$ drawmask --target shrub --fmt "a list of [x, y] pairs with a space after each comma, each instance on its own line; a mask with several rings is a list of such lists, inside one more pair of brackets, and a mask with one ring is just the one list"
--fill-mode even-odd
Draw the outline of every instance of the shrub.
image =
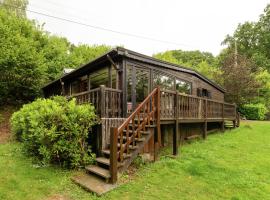
[[69, 101], [63, 97], [57, 96], [50, 99], [38, 99], [32, 103], [24, 105], [20, 110], [13, 114], [11, 119], [12, 131], [15, 134], [16, 138], [22, 141], [28, 154], [37, 158], [44, 164], [52, 163], [71, 168], [76, 168], [88, 164], [92, 162], [94, 154], [91, 153], [91, 149], [87, 142], [90, 128], [97, 122], [93, 105], [76, 105], [75, 98]]
[[263, 104], [257, 103], [259, 104], [247, 104], [243, 105], [240, 109], [241, 114], [245, 116], [247, 119], [254, 120], [264, 120], [267, 112], [267, 109], [265, 105]]

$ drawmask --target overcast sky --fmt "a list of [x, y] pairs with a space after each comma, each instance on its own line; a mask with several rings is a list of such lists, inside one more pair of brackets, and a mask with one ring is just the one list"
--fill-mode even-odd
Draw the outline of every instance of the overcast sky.
[[29, 18], [35, 19], [40, 23], [45, 23], [45, 29], [51, 33], [66, 37], [73, 43], [100, 44], [105, 44], [113, 46], [121, 45], [132, 50], [149, 55], [159, 52], [174, 49], [193, 50], [210, 51], [216, 56], [223, 47], [221, 43], [227, 34], [232, 34], [238, 24], [247, 21], [256, 21], [266, 6], [269, 0], [182, 0], [115, 0], [113, 1], [105, 0], [29, 0], [28, 10], [35, 11], [79, 22], [91, 25], [126, 33], [138, 35], [153, 39], [171, 42], [176, 44], [163, 43], [100, 30], [59, 20], [29, 12], [27, 13]]

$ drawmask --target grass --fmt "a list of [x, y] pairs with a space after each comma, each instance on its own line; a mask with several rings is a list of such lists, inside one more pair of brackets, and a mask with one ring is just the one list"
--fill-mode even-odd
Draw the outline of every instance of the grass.
[[[133, 180], [100, 198], [92, 194], [86, 192], [75, 185], [70, 181], [70, 177], [76, 172], [63, 170], [51, 167], [40, 168], [32, 163], [30, 159], [25, 157], [21, 152], [21, 145], [17, 143], [9, 143], [0, 145], [0, 199], [25, 200], [33, 200], [46, 199], [50, 196], [56, 194], [63, 194], [70, 199], [78, 200], [95, 199], [196, 199], [204, 200], [215, 199], [229, 199], [233, 200], [252, 199], [270, 199], [270, 122], [245, 122], [240, 128], [230, 131], [228, 131], [224, 134], [218, 133], [209, 136], [206, 141], [195, 141], [181, 147], [181, 155], [175, 158], [170, 158], [167, 156], [162, 156], [158, 162], [142, 166], [137, 173]], [[171, 149], [165, 149], [162, 155], [170, 154]]]

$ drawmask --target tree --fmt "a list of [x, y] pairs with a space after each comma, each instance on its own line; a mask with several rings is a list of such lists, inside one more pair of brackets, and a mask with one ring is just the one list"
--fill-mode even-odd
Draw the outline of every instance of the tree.
[[217, 60], [211, 53], [207, 52], [193, 51], [171, 50], [172, 51], [167, 51], [153, 55], [153, 57], [172, 63], [187, 67], [195, 70], [207, 77], [211, 79], [220, 84], [222, 84], [222, 78], [221, 74], [222, 74], [221, 70], [217, 67]]
[[230, 102], [235, 103], [239, 106], [240, 106], [246, 103], [250, 103], [253, 99], [254, 100], [258, 93], [257, 93], [260, 85], [259, 84], [256, 80], [255, 72], [252, 73], [254, 63], [246, 57], [239, 54], [237, 56], [237, 60], [235, 60], [235, 55], [233, 54], [229, 54], [225, 59], [222, 65], [223, 76], [224, 80], [224, 86], [226, 90], [225, 99], [226, 101]]
[[25, 101], [34, 99], [39, 93], [39, 90], [44, 79], [43, 59], [37, 50], [36, 46], [36, 42], [33, 38], [33, 35], [39, 35], [40, 33], [34, 27], [33, 23], [23, 18], [18, 18], [15, 16], [0, 8], [0, 53], [0, 72], [1, 76], [0, 83], [0, 103], [6, 103], [12, 101], [18, 100]]
[[69, 65], [76, 68], [83, 64], [84, 64], [93, 60], [99, 56], [103, 55], [111, 49], [111, 47], [106, 45], [94, 45], [92, 46], [84, 44], [79, 44], [78, 46], [72, 45], [71, 44], [69, 59]]
[[1, 7], [5, 8], [8, 12], [15, 14], [18, 17], [26, 17], [26, 9], [28, 4], [28, 0], [0, 0], [0, 7]]
[[52, 35], [42, 29], [43, 27], [28, 19], [23, 17], [19, 17], [2, 7], [0, 7], [0, 62], [0, 104], [12, 103], [16, 103], [19, 101], [23, 103], [33, 100], [41, 94], [41, 87], [47, 82], [60, 77], [63, 73], [63, 68], [76, 68], [108, 51], [111, 47], [103, 45], [100, 46], [96, 45], [91, 46], [87, 45], [81, 45], [77, 46], [71, 43], [65, 38]]
[[237, 50], [240, 54], [244, 55], [250, 59], [253, 60], [256, 65], [263, 68], [268, 70], [270, 73], [270, 50], [269, 52], [270, 46], [270, 4], [266, 6], [263, 14], [262, 14], [257, 22], [246, 22], [243, 24], [239, 24], [237, 28], [232, 36], [228, 35], [222, 43], [228, 45], [228, 49], [234, 49], [235, 43], [236, 41], [237, 45]]

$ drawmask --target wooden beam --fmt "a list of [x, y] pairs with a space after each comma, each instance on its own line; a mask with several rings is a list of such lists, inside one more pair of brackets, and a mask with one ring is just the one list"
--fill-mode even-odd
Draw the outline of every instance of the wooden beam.
[[101, 114], [100, 112], [101, 116], [102, 117], [106, 117], [105, 114], [106, 114], [105, 111], [106, 102], [105, 97], [105, 87], [104, 85], [100, 85], [100, 106], [101, 104], [100, 108]]
[[206, 98], [205, 101], [205, 105], [204, 103], [205, 109], [205, 117], [204, 115], [205, 119], [203, 127], [203, 139], [206, 139], [207, 137], [207, 120], [208, 112], [207, 114], [208, 110], [208, 105], [207, 104], [208, 102]]
[[113, 184], [117, 182], [117, 161], [118, 163], [117, 154], [117, 143], [118, 139], [117, 134], [117, 128], [111, 128], [110, 131], [110, 173], [111, 177], [110, 182]]
[[175, 125], [173, 137], [173, 155], [177, 155], [178, 153], [178, 137], [179, 131], [178, 112], [178, 94], [176, 90], [175, 95], [174, 107], [175, 109]]
[[123, 60], [122, 63], [122, 74], [121, 79], [122, 77], [121, 88], [123, 92], [122, 99], [122, 100], [123, 104], [122, 102], [123, 108], [123, 117], [127, 117], [127, 81], [126, 83], [127, 77], [126, 78], [127, 74], [127, 69], [126, 60]]
[[111, 57], [107, 54], [107, 57], [108, 59], [116, 70], [119, 70], [118, 66], [115, 64]]
[[161, 93], [160, 92], [160, 87], [158, 87], [157, 90], [157, 100], [156, 98], [157, 102], [157, 140], [160, 148], [161, 144], [161, 132], [160, 117], [160, 105], [161, 107], [160, 102], [161, 98], [160, 97]]

